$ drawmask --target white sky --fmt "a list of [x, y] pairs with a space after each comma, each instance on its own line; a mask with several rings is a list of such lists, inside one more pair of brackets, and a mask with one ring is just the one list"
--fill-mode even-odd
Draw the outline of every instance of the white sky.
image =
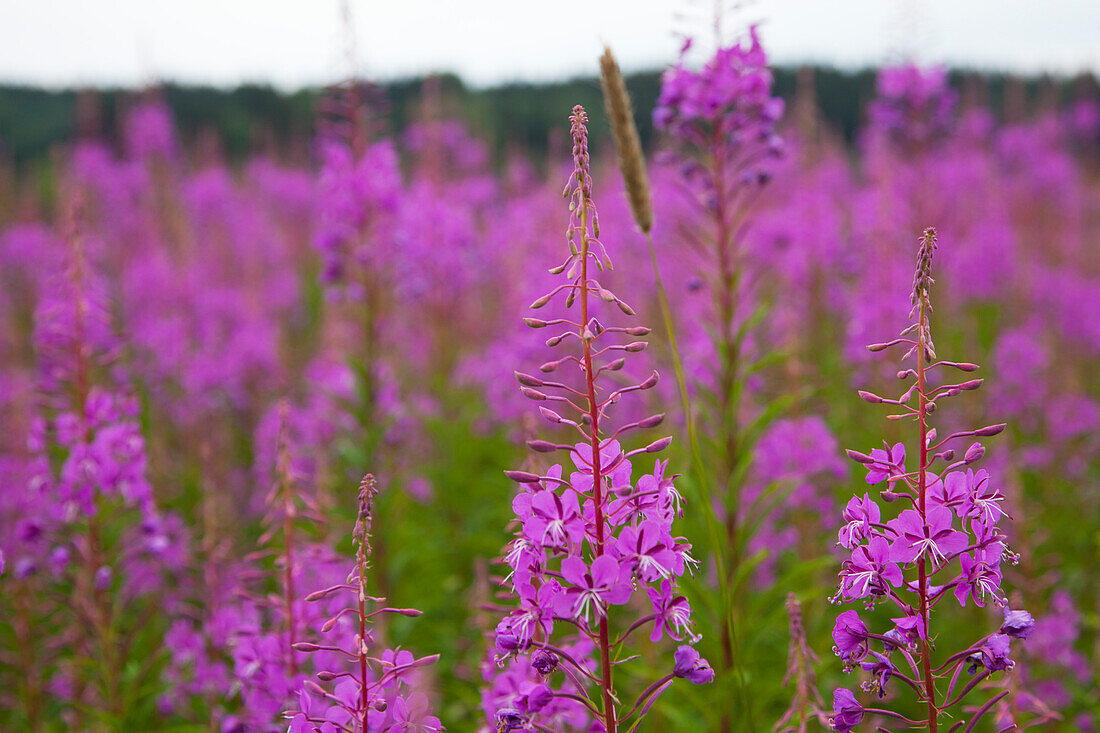
[[[284, 88], [326, 83], [349, 74], [340, 0], [0, 0], [0, 81], [57, 86], [84, 84], [136, 85], [159, 80], [234, 85], [243, 81], [268, 82]], [[371, 78], [389, 78], [435, 71], [454, 71], [470, 84], [484, 85], [513, 80], [544, 80], [595, 74], [602, 43], [610, 43], [626, 70], [661, 67], [675, 58], [680, 43], [672, 31], [708, 27], [684, 19], [685, 14], [705, 15], [713, 0], [350, 0], [358, 67]], [[906, 55], [928, 63], [942, 62], [1002, 70], [1072, 72], [1100, 69], [1100, 0], [758, 0], [737, 17], [743, 20], [761, 20], [764, 44], [777, 63], [816, 61], [850, 67], [877, 65]]]

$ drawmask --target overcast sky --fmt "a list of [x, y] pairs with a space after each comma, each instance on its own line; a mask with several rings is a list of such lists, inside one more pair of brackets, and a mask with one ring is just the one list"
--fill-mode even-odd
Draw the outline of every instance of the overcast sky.
[[[271, 83], [286, 89], [325, 83], [349, 75], [348, 41], [339, 0], [0, 0], [0, 81], [59, 86], [90, 84], [131, 86], [160, 80], [231, 85], [245, 81]], [[594, 73], [602, 43], [610, 43], [625, 69], [659, 68], [675, 59], [680, 43], [675, 31], [711, 35], [705, 21], [691, 21], [715, 0], [441, 0], [350, 0], [355, 67], [372, 78], [388, 78], [451, 70], [476, 86], [515, 80], [547, 80]], [[1084, 70], [1100, 72], [1100, 0], [758, 0], [737, 15], [736, 24], [758, 19], [765, 45], [777, 63], [824, 62], [846, 67], [868, 66], [910, 57], [925, 63], [950, 63], [999, 70], [1073, 72]]]

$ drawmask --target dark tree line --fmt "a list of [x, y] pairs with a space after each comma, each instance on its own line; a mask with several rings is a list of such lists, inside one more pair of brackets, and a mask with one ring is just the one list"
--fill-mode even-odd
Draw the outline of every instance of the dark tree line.
[[[29, 87], [0, 85], [0, 155], [20, 166], [43, 158], [54, 145], [84, 134], [117, 141], [123, 111], [143, 94], [160, 94], [174, 113], [181, 136], [188, 142], [205, 141], [233, 159], [258, 149], [289, 155], [305, 155], [314, 129], [319, 88], [285, 93], [268, 86], [246, 84], [233, 89], [166, 83], [155, 90], [98, 89], [53, 91]], [[547, 150], [561, 124], [562, 110], [580, 102], [590, 111], [593, 130], [605, 129], [598, 80], [593, 77], [546, 84], [510, 84], [484, 89], [468, 88], [453, 74], [435, 78], [441, 113], [463, 119], [499, 151], [513, 145], [538, 154]], [[852, 141], [867, 100], [874, 94], [874, 70], [850, 72], [827, 68], [800, 69], [780, 68], [775, 71], [775, 90], [791, 103], [798, 89], [800, 73], [804, 89], [810, 83], [824, 124]], [[1060, 103], [1083, 93], [1096, 94], [1097, 80], [1090, 76], [1071, 79], [1043, 77], [1021, 78], [957, 71], [952, 73], [952, 82], [1003, 114], [1012, 115], [1012, 99], [1031, 105]], [[393, 131], [399, 131], [421, 113], [423, 78], [389, 82], [382, 86], [381, 121]], [[643, 144], [653, 135], [649, 115], [657, 100], [660, 83], [659, 71], [632, 74], [626, 79], [637, 111]]]

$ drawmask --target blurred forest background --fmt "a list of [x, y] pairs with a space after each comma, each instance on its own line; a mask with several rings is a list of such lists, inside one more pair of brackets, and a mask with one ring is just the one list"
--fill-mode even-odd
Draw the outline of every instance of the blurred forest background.
[[[270, 86], [246, 84], [233, 89], [167, 83], [143, 92], [119, 89], [49, 90], [23, 86], [0, 85], [0, 156], [21, 168], [43, 164], [52, 145], [80, 136], [117, 138], [118, 120], [140, 94], [160, 94], [172, 109], [184, 143], [208, 140], [219, 146], [218, 152], [234, 160], [260, 150], [293, 159], [308, 156], [321, 88], [282, 92]], [[431, 77], [438, 84], [443, 116], [462, 119], [498, 152], [518, 148], [536, 153], [545, 152], [554, 135], [561, 135], [561, 110], [578, 103], [590, 110], [594, 130], [605, 129], [598, 81], [595, 77], [548, 84], [511, 84], [481, 89], [469, 88], [454, 74]], [[1025, 77], [954, 69], [950, 81], [968, 100], [986, 105], [1009, 121], [1023, 117], [1027, 110], [1058, 104], [1098, 90], [1098, 80], [1090, 74], [1069, 78], [1042, 76]], [[799, 88], [811, 85], [822, 117], [827, 126], [851, 142], [861, 121], [860, 112], [874, 95], [876, 70], [848, 71], [818, 67], [787, 68], [775, 68], [774, 92], [791, 102]], [[418, 115], [424, 77], [381, 83], [379, 117], [397, 133]], [[659, 71], [630, 74], [626, 79], [637, 110], [652, 110], [660, 88]], [[644, 145], [652, 134], [651, 121], [643, 113], [637, 120]]]

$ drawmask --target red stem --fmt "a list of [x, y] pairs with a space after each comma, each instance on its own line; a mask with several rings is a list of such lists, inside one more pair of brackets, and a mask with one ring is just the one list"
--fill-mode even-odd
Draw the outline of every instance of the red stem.
[[[926, 497], [928, 462], [927, 417], [927, 400], [925, 380], [925, 320], [927, 316], [923, 299], [919, 307], [918, 322], [917, 371], [919, 399], [919, 408], [918, 413], [920, 445], [920, 459], [918, 479], [918, 508], [922, 521], [926, 521]], [[935, 700], [935, 690], [931, 667], [931, 653], [928, 639], [930, 632], [929, 626], [928, 577], [923, 554], [918, 562], [919, 584], [919, 610], [924, 631], [921, 641], [923, 679], [927, 704], [927, 724], [930, 733], [936, 733], [938, 712]]]
[[[580, 181], [582, 192], [580, 197], [581, 217], [581, 273], [579, 295], [581, 322], [580, 332], [582, 344], [588, 403], [588, 413], [591, 420], [590, 438], [592, 451], [593, 489], [593, 498], [596, 527], [596, 557], [604, 553], [604, 534], [603, 500], [599, 430], [599, 408], [595, 391], [595, 374], [593, 369], [591, 341], [583, 336], [589, 320], [588, 296], [589, 290], [587, 271], [589, 252], [588, 219], [589, 202], [584, 193], [584, 182]], [[599, 640], [605, 733], [617, 733], [616, 714], [612, 692], [609, 631], [606, 613], [600, 617], [599, 630]]]
[[285, 547], [284, 588], [284, 595], [287, 619], [288, 651], [288, 670], [293, 677], [297, 672], [293, 646], [295, 639], [295, 622], [293, 608], [294, 591], [293, 574], [293, 527], [292, 514], [293, 506], [289, 479], [285, 472], [285, 465], [282, 479], [284, 492], [284, 510], [283, 514]]
[[360, 547], [358, 560], [359, 582], [358, 605], [359, 627], [359, 648], [357, 652], [359, 658], [360, 672], [362, 716], [362, 731], [365, 733], [368, 729], [369, 702], [368, 689], [366, 644], [366, 610], [365, 606], [366, 594], [366, 572], [364, 550]]

